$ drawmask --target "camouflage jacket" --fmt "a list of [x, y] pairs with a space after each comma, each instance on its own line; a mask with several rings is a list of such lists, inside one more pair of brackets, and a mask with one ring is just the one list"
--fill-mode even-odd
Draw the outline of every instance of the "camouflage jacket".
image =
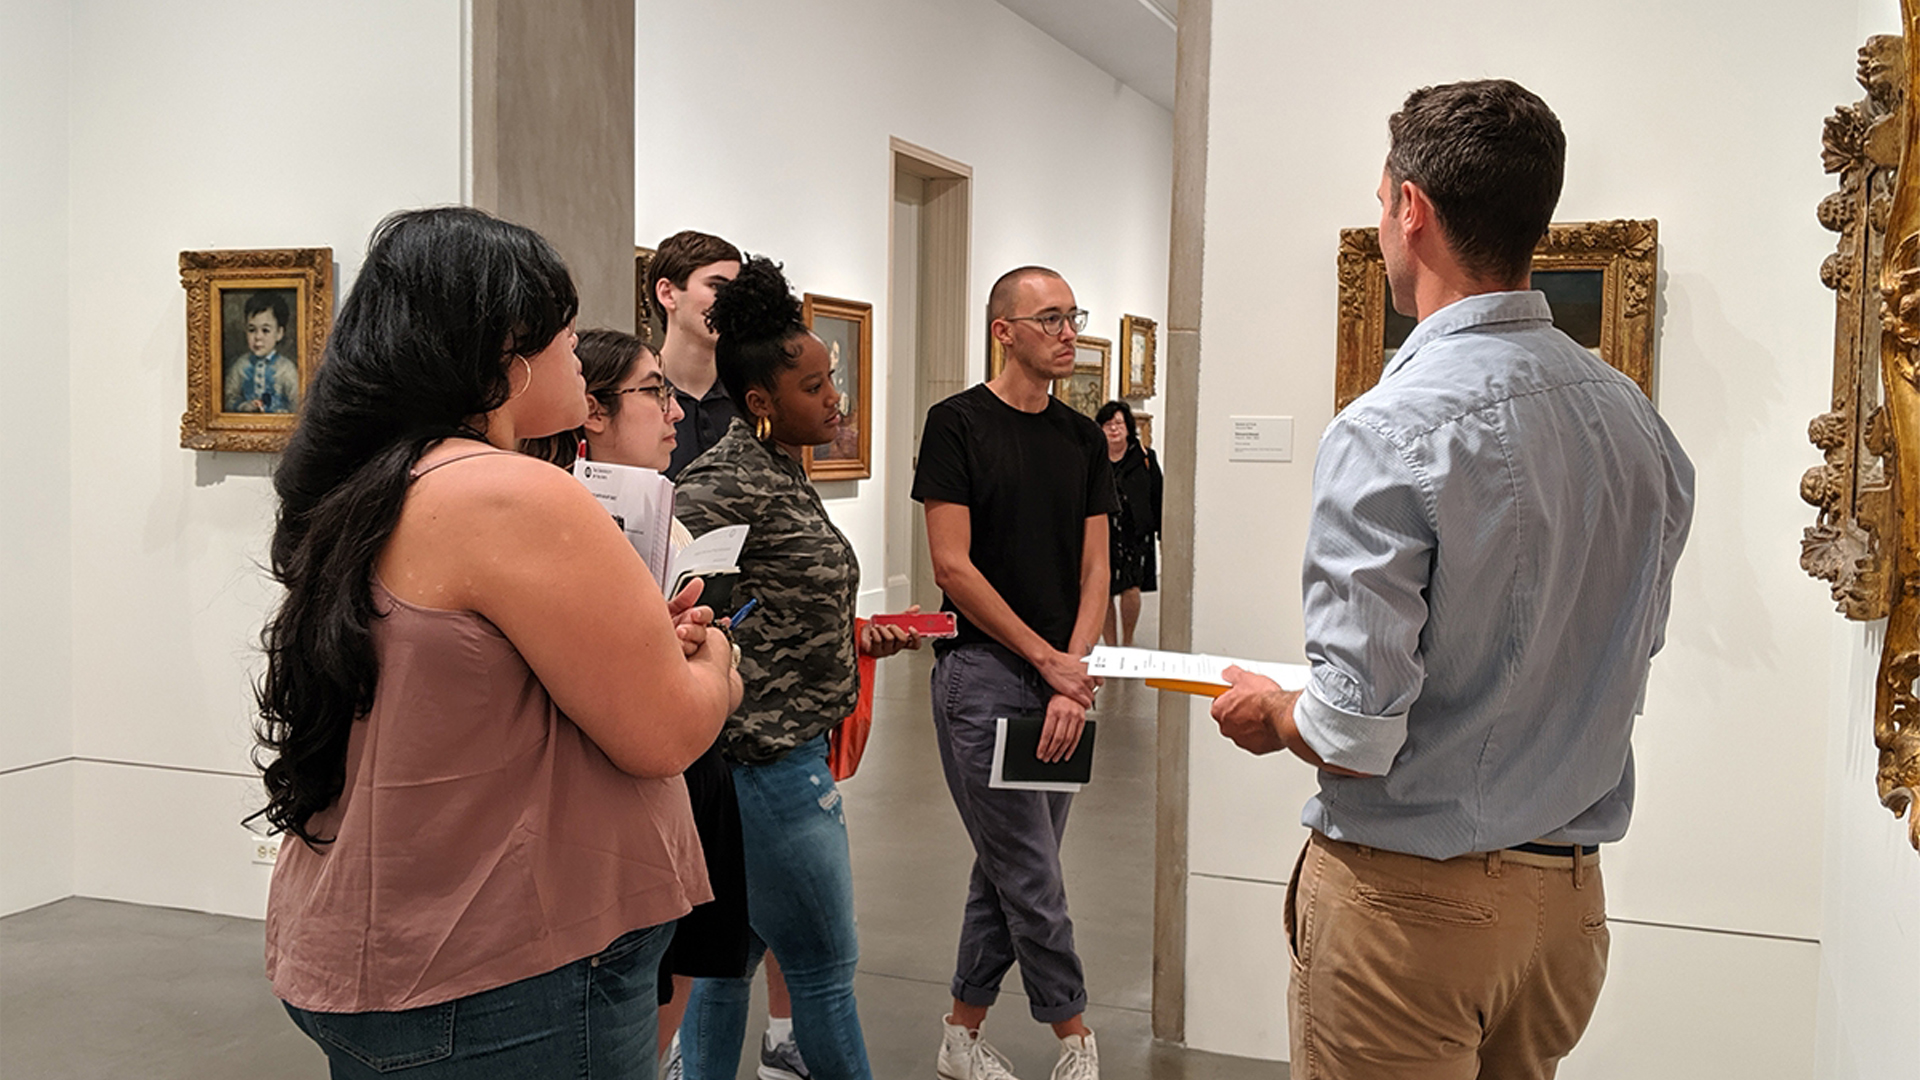
[[727, 721], [720, 741], [731, 760], [753, 763], [777, 760], [798, 745], [839, 724], [854, 710], [858, 690], [854, 617], [859, 568], [852, 546], [832, 523], [800, 463], [756, 440], [743, 420], [736, 418], [720, 441], [686, 467], [676, 480], [675, 515], [697, 537], [717, 527], [743, 523], [752, 526], [739, 559], [741, 574], [732, 594], [736, 605], [754, 597], [761, 603], [733, 637], [741, 652], [742, 704]]

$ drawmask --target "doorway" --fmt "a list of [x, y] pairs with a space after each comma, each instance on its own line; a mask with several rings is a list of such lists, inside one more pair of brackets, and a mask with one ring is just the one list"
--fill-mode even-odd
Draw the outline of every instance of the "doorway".
[[892, 181], [890, 253], [886, 515], [886, 609], [899, 610], [914, 602], [931, 612], [941, 604], [920, 515], [910, 496], [923, 420], [930, 405], [965, 388], [970, 383], [966, 362], [969, 338], [968, 313], [972, 172], [969, 166], [898, 139], [892, 140]]

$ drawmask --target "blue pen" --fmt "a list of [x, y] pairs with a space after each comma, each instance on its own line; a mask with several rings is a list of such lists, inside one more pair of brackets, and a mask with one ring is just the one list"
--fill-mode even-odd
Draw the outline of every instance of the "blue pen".
[[737, 630], [741, 622], [758, 606], [759, 602], [757, 598], [752, 598], [740, 607], [728, 620], [728, 630]]

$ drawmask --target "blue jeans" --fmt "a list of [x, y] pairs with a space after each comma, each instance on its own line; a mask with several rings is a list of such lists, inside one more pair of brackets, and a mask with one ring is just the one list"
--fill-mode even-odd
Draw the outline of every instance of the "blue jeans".
[[600, 953], [549, 972], [448, 1002], [404, 1011], [345, 1014], [312, 1012], [286, 1005], [295, 1023], [326, 1052], [333, 1080], [355, 1080], [404, 1072], [410, 1079], [457, 1078], [464, 1080], [505, 1080], [523, 1078], [652, 1078], [657, 1070], [657, 972], [674, 927], [669, 923], [623, 934]]
[[778, 958], [792, 999], [795, 1040], [812, 1076], [820, 1080], [872, 1080], [853, 990], [858, 952], [847, 832], [839, 793], [828, 767], [826, 737], [822, 734], [771, 764], [733, 764], [735, 789], [741, 815], [751, 938], [747, 976], [736, 979], [697, 979], [680, 1032], [685, 1080], [734, 1080], [744, 1040], [753, 970], [768, 947]]

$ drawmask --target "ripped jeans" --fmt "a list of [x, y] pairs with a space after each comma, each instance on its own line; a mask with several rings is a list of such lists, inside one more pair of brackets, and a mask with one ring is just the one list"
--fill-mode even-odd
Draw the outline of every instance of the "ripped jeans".
[[751, 936], [748, 975], [738, 979], [697, 978], [680, 1034], [686, 1080], [733, 1080], [743, 1047], [753, 972], [767, 948], [778, 957], [792, 1000], [795, 1040], [812, 1076], [820, 1080], [872, 1080], [854, 996], [854, 977], [858, 954], [848, 840], [841, 798], [827, 763], [827, 739], [823, 733], [773, 763], [731, 765], [741, 815]]

